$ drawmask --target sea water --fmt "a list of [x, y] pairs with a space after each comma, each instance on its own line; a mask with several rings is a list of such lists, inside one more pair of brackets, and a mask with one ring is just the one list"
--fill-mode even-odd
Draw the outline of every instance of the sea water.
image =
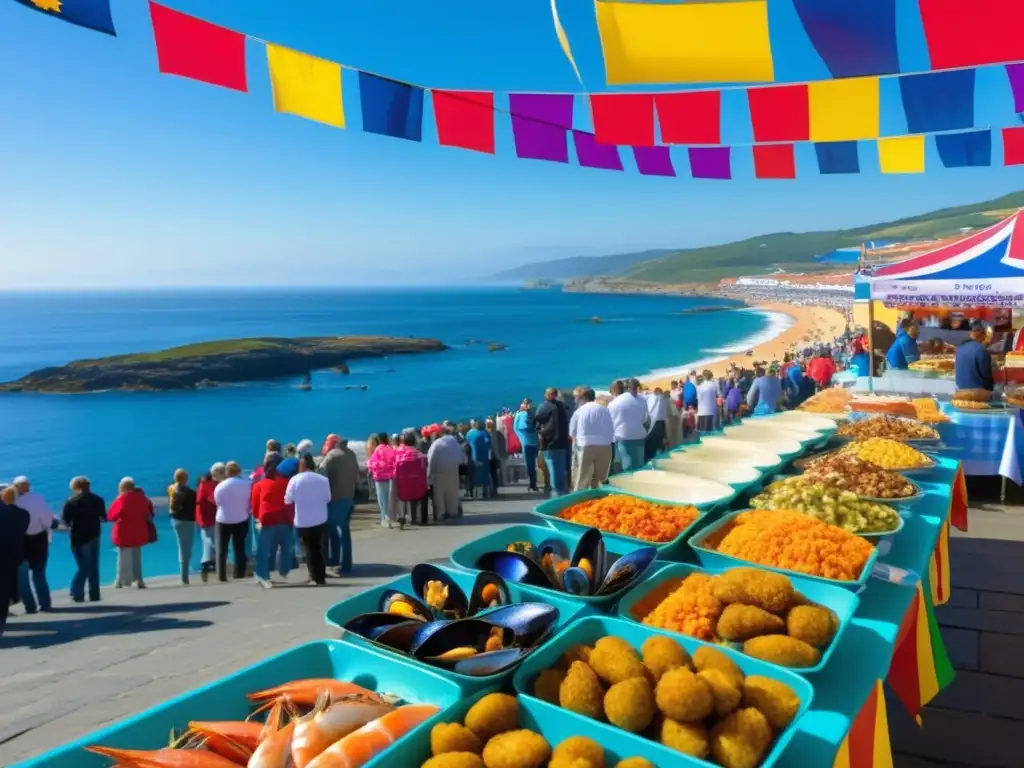
[[[215, 461], [237, 460], [247, 469], [259, 464], [268, 437], [291, 443], [309, 437], [318, 449], [325, 435], [332, 432], [360, 440], [375, 432], [392, 432], [445, 419], [481, 417], [501, 407], [515, 408], [526, 395], [540, 402], [545, 386], [606, 388], [614, 378], [677, 369], [682, 363], [706, 359], [771, 331], [779, 318], [752, 310], [686, 313], [686, 309], [730, 302], [667, 296], [604, 295], [514, 288], [276, 290], [39, 294], [5, 294], [0, 301], [0, 381], [12, 380], [36, 369], [84, 358], [148, 351], [209, 340], [261, 336], [371, 335], [433, 337], [451, 346], [449, 351], [351, 362], [349, 376], [327, 371], [314, 372], [311, 392], [298, 389], [299, 378], [191, 391], [159, 392], [107, 392], [78, 395], [0, 394], [0, 482], [24, 473], [58, 511], [73, 475], [85, 474], [92, 480], [94, 491], [112, 501], [120, 478], [130, 476], [155, 499], [162, 497], [176, 467], [187, 468], [194, 480]], [[160, 543], [144, 549], [144, 571], [151, 576], [177, 570], [173, 536], [164, 514], [160, 514]], [[55, 534], [49, 569], [52, 585], [64, 588], [74, 569], [64, 534]], [[112, 548], [104, 547], [103, 580], [113, 577]], [[508, 349], [489, 353], [487, 342], [503, 343]]]

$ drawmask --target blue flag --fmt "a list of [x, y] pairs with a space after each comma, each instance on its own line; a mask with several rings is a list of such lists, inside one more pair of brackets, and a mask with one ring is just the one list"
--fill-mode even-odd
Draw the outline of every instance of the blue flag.
[[14, 0], [22, 5], [48, 15], [60, 18], [72, 24], [116, 36], [116, 32], [113, 24], [110, 7], [110, 0]]

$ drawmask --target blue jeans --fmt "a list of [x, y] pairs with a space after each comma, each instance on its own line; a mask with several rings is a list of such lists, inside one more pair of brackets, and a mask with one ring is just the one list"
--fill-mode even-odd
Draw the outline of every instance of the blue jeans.
[[85, 598], [85, 588], [88, 583], [90, 601], [98, 601], [100, 597], [99, 576], [99, 549], [100, 541], [98, 537], [89, 541], [71, 548], [72, 553], [77, 565], [77, 570], [72, 579], [70, 587], [71, 599], [77, 602], [83, 602]]
[[276, 562], [276, 570], [282, 577], [286, 577], [292, 568], [294, 557], [294, 529], [289, 523], [263, 526], [258, 535], [255, 563], [255, 573], [257, 577], [266, 581], [270, 580], [271, 565]]
[[45, 559], [41, 564], [37, 563], [30, 564], [24, 560], [19, 567], [19, 591], [22, 604], [27, 612], [34, 613], [39, 610], [51, 610], [51, 599], [45, 572]]
[[388, 511], [388, 507], [390, 492], [391, 480], [386, 480], [378, 481], [374, 480], [377, 498], [377, 502], [380, 510], [380, 519], [382, 525], [386, 525], [389, 520]]
[[615, 451], [623, 472], [627, 472], [639, 470], [642, 466], [644, 462], [644, 454], [646, 438], [629, 440], [619, 440], [615, 445]]
[[190, 562], [194, 543], [196, 523], [192, 521], [177, 520], [172, 518], [171, 523], [177, 542], [180, 573], [181, 580], [185, 584], [189, 583]]
[[557, 497], [565, 494], [567, 490], [567, 452], [564, 448], [555, 450], [546, 450], [542, 452], [543, 457], [547, 467], [552, 485], [552, 496]]
[[201, 572], [209, 572], [215, 570], [215, 560], [216, 556], [215, 539], [215, 526], [199, 528], [200, 539], [202, 544], [201, 567]]
[[539, 449], [537, 445], [523, 445], [523, 452], [530, 489], [537, 489], [537, 461]]
[[328, 526], [327, 537], [328, 555], [326, 565], [332, 567], [340, 567], [342, 571], [349, 571], [352, 566], [352, 551], [350, 525], [350, 519], [354, 501], [350, 498], [337, 500], [328, 504]]
[[481, 489], [482, 498], [486, 499], [492, 497], [496, 492], [492, 485], [492, 481], [489, 463], [474, 461], [472, 467], [474, 485]]

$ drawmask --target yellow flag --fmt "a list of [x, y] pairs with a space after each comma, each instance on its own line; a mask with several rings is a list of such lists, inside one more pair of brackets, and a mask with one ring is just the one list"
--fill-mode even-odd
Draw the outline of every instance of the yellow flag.
[[275, 110], [338, 127], [345, 128], [345, 121], [342, 94], [341, 66], [336, 63], [283, 47], [267, 43], [266, 48]]
[[557, 0], [551, 0], [551, 9], [554, 26], [557, 38], [564, 54], [572, 67], [580, 84], [583, 84], [582, 76], [574, 58], [566, 31], [561, 23], [557, 8]]
[[899, 136], [901, 137], [882, 138], [877, 141], [881, 173], [890, 174], [923, 173], [925, 169], [925, 137], [920, 135]]
[[808, 93], [810, 120], [810, 139], [815, 142], [828, 142], [870, 139], [878, 137], [880, 129], [879, 82], [877, 76], [828, 80], [808, 83]]
[[596, 1], [596, 12], [606, 71], [608, 85], [699, 82], [774, 82], [774, 74], [766, 0], [743, 0], [739, 2], [668, 4], [621, 2]]

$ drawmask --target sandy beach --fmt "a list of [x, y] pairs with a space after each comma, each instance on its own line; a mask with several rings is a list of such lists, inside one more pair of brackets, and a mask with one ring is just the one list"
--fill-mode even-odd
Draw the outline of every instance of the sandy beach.
[[[725, 374], [731, 363], [748, 367], [753, 360], [781, 360], [784, 354], [796, 346], [802, 346], [815, 341], [831, 340], [842, 333], [846, 325], [846, 321], [842, 313], [835, 309], [819, 306], [802, 306], [786, 304], [759, 304], [749, 307], [757, 310], [785, 315], [789, 318], [792, 324], [776, 336], [752, 347], [753, 355], [747, 355], [745, 350], [722, 358], [712, 363], [698, 365], [699, 370], [711, 370], [716, 376]], [[680, 373], [670, 375], [654, 375], [641, 378], [647, 386], [668, 389], [671, 381], [683, 377]]]

